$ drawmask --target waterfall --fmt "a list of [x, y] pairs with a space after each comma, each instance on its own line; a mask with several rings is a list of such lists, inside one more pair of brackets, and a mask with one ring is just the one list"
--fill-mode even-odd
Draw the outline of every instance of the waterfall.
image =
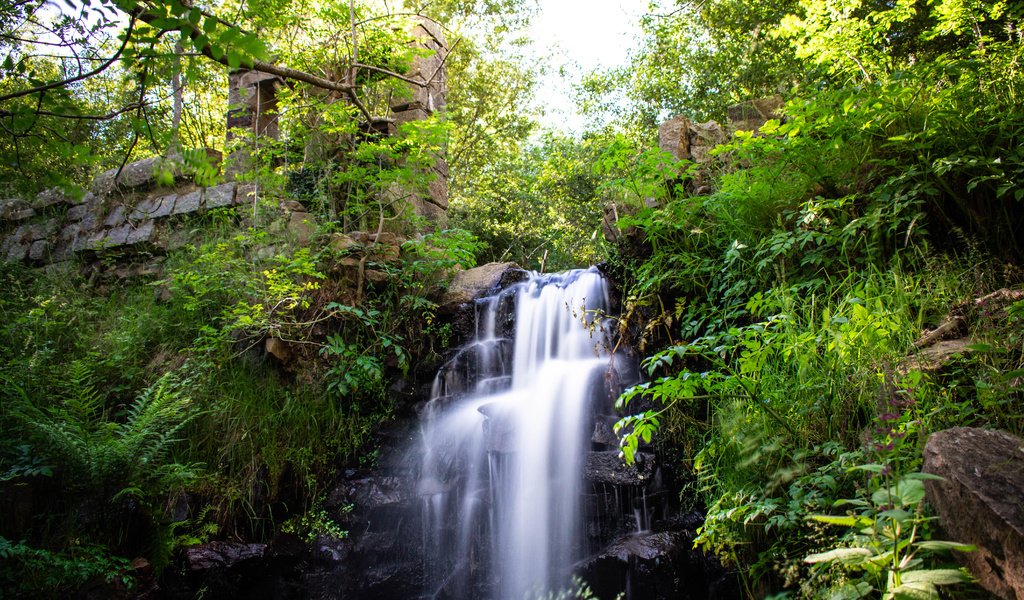
[[427, 598], [495, 598], [511, 600], [536, 597], [569, 586], [572, 567], [584, 551], [580, 501], [585, 455], [589, 448], [595, 408], [607, 409], [614, 394], [609, 379], [613, 366], [610, 328], [603, 316], [609, 305], [608, 285], [595, 268], [551, 275], [531, 274], [527, 279], [477, 303], [475, 338], [459, 349], [437, 375], [430, 400], [422, 416], [421, 464], [418, 487], [423, 513], [423, 548]]

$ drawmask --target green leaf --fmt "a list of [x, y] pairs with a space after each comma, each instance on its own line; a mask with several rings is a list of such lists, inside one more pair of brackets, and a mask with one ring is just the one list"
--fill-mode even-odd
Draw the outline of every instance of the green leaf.
[[855, 584], [851, 583], [842, 586], [831, 591], [829, 598], [831, 600], [857, 600], [869, 596], [874, 590], [873, 586], [866, 582], [859, 582]]
[[977, 550], [976, 546], [957, 542], [936, 540], [916, 542], [915, 546], [925, 550], [934, 551], [946, 551], [950, 550], [962, 552], [971, 552]]
[[162, 31], [176, 30], [181, 26], [181, 21], [177, 19], [163, 17], [165, 18], [156, 18], [149, 22], [149, 25], [154, 28], [158, 29]]
[[905, 583], [890, 590], [884, 597], [885, 599], [904, 600], [934, 600], [939, 598], [938, 593], [934, 586], [928, 583]]
[[901, 574], [901, 583], [908, 584], [925, 583], [935, 585], [950, 585], [969, 581], [970, 579], [962, 570], [956, 569], [932, 569], [930, 570], [919, 570], [909, 571]]
[[860, 564], [873, 555], [872, 551], [865, 548], [838, 548], [822, 553], [816, 553], [805, 557], [804, 562], [813, 564], [823, 562], [838, 562], [842, 564]]
[[850, 527], [870, 525], [872, 521], [866, 517], [854, 516], [843, 516], [821, 515], [811, 515], [809, 519], [831, 525]]
[[203, 22], [202, 31], [207, 35], [212, 35], [216, 31], [218, 24], [216, 19], [212, 17], [206, 17]]

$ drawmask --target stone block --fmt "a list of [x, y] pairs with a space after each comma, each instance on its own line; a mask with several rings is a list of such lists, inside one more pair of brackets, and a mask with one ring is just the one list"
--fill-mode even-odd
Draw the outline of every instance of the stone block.
[[23, 261], [26, 257], [30, 248], [30, 244], [26, 244], [18, 242], [20, 243], [15, 243], [10, 246], [7, 253], [7, 260], [13, 262]]
[[73, 254], [72, 246], [66, 243], [64, 244], [58, 244], [53, 247], [48, 261], [50, 264], [70, 260]]
[[433, 169], [438, 175], [442, 177], [447, 178], [449, 174], [449, 168], [447, 160], [444, 156], [438, 156]]
[[294, 212], [300, 212], [304, 213], [307, 212], [305, 207], [299, 202], [294, 200], [283, 200], [279, 202], [279, 208], [289, 213]]
[[399, 125], [413, 121], [426, 119], [429, 116], [426, 110], [419, 108], [411, 108], [404, 110], [395, 112], [394, 117], [395, 123]]
[[35, 210], [30, 206], [28, 202], [18, 198], [8, 198], [6, 199], [0, 199], [0, 220], [17, 221], [23, 220], [31, 217], [36, 214]]
[[9, 250], [20, 241], [14, 233], [10, 235], [6, 236], [0, 241], [0, 255], [6, 256]]
[[33, 261], [40, 262], [46, 259], [48, 254], [49, 242], [41, 239], [34, 242], [31, 245], [28, 252], [28, 258]]
[[330, 237], [329, 245], [332, 250], [339, 252], [346, 252], [360, 247], [363, 245], [351, 236], [341, 233], [333, 233]]
[[145, 242], [149, 242], [153, 236], [154, 228], [154, 222], [149, 220], [132, 229], [131, 229], [126, 239], [125, 243], [130, 245]]
[[105, 247], [112, 247], [124, 245], [127, 243], [129, 237], [133, 231], [133, 227], [129, 223], [125, 223], [112, 229], [108, 230], [107, 234], [103, 239], [102, 245]]
[[256, 184], [250, 183], [246, 183], [237, 185], [234, 200], [234, 204], [239, 205], [251, 205], [258, 197], [258, 192]]
[[177, 197], [175, 194], [171, 194], [156, 199], [156, 206], [152, 212], [143, 216], [142, 218], [154, 219], [157, 218], [162, 218], [170, 215], [174, 209]]
[[125, 207], [120, 204], [114, 206], [108, 214], [103, 223], [104, 227], [114, 227], [120, 225], [125, 221], [126, 213]]
[[78, 223], [70, 223], [61, 230], [59, 238], [64, 241], [72, 242], [82, 233], [82, 226]]
[[89, 213], [92, 208], [91, 204], [83, 203], [69, 208], [66, 214], [66, 218], [71, 221], [80, 221]]
[[231, 206], [234, 201], [236, 184], [232, 183], [226, 183], [217, 186], [205, 189], [203, 194], [206, 209], [210, 209]]
[[165, 196], [145, 199], [137, 204], [127, 218], [131, 221], [139, 221], [156, 218], [164, 217], [170, 215], [173, 210], [176, 196], [172, 194]]
[[729, 126], [732, 130], [739, 130], [756, 131], [768, 120], [782, 118], [783, 101], [779, 95], [767, 98], [754, 99], [731, 106], [727, 109], [727, 114]]
[[74, 204], [73, 198], [67, 195], [58, 188], [51, 188], [38, 193], [32, 204], [35, 209], [40, 210], [62, 203], [70, 204]]
[[199, 210], [201, 203], [201, 193], [199, 190], [177, 197], [172, 213], [176, 215], [179, 214], [192, 213]]

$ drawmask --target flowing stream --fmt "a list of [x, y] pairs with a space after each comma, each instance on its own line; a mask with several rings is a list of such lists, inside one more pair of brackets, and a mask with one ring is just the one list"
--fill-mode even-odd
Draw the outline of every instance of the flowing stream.
[[423, 551], [429, 598], [490, 598], [522, 600], [569, 587], [572, 567], [585, 551], [580, 500], [584, 466], [596, 409], [606, 410], [613, 396], [613, 357], [610, 348], [611, 331], [603, 316], [610, 305], [607, 282], [594, 268], [547, 275], [537, 274], [477, 303], [475, 336], [439, 371], [423, 418], [419, 493], [423, 509]]

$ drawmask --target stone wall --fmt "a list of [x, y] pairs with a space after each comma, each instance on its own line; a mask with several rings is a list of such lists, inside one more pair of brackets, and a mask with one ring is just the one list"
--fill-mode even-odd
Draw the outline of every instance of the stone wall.
[[[149, 158], [126, 165], [121, 171], [113, 169], [98, 176], [83, 197], [69, 196], [57, 189], [44, 191], [31, 200], [12, 198], [0, 200], [0, 256], [10, 261], [40, 265], [63, 262], [85, 253], [95, 253], [106, 250], [131, 248], [166, 249], [183, 245], [186, 240], [173, 224], [180, 218], [213, 209], [249, 202], [254, 186], [231, 182], [211, 187], [199, 187], [187, 180], [171, 160], [160, 158]], [[175, 180], [173, 185], [164, 187], [157, 185], [162, 173], [166, 173]]]

